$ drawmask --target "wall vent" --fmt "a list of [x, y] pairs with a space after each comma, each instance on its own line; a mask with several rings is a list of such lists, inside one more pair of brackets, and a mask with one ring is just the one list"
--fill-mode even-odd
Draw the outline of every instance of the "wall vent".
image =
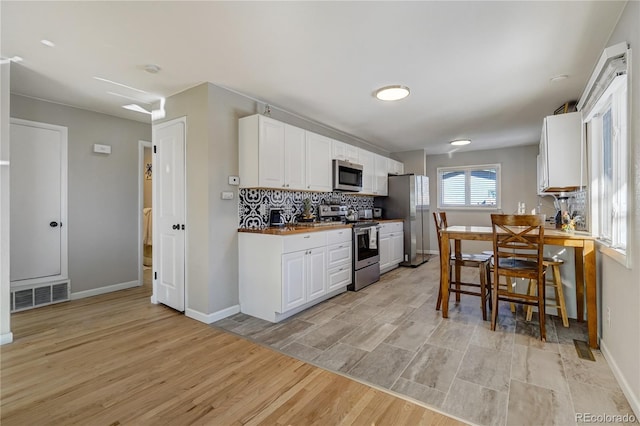
[[14, 312], [48, 305], [59, 302], [70, 300], [69, 282], [63, 282], [63, 283], [35, 286], [31, 288], [16, 290], [11, 292], [11, 312]]

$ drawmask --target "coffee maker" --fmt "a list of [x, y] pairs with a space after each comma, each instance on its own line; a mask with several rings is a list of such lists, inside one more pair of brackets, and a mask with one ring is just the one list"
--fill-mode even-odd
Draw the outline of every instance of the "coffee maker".
[[284, 222], [283, 218], [282, 211], [281, 209], [270, 209], [269, 220], [269, 225], [272, 226], [283, 226]]

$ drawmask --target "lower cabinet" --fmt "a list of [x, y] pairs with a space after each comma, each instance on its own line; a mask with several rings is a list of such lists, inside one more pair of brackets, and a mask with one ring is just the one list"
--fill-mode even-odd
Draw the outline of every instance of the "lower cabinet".
[[348, 228], [342, 228], [338, 230], [322, 231], [282, 236], [256, 233], [239, 232], [239, 291], [241, 312], [272, 322], [277, 322], [346, 290], [347, 285], [351, 283], [352, 265], [351, 243], [352, 231]]
[[403, 222], [385, 222], [381, 223], [379, 242], [380, 240], [380, 272], [384, 273], [396, 268], [403, 261], [404, 255], [404, 241]]

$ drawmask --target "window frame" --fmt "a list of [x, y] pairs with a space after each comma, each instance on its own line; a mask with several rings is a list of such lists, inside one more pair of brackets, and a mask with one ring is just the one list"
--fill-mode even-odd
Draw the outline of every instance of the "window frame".
[[[601, 252], [628, 268], [631, 268], [631, 223], [628, 211], [628, 203], [630, 199], [629, 188], [631, 166], [630, 162], [629, 107], [629, 81], [627, 75], [622, 75], [613, 79], [583, 121], [588, 125], [591, 144], [592, 164], [592, 233], [597, 237]], [[603, 178], [606, 172], [604, 163], [606, 155], [604, 139], [603, 116], [609, 112], [611, 113], [612, 138], [609, 152], [612, 170], [612, 181], [607, 186]], [[608, 194], [607, 189], [624, 188], [620, 191], [613, 191], [606, 202], [602, 199]]]
[[[436, 190], [437, 196], [437, 208], [451, 210], [479, 210], [483, 211], [492, 210], [501, 210], [501, 163], [493, 164], [471, 165], [463, 166], [454, 166], [438, 167], [436, 173], [437, 186]], [[471, 190], [471, 182], [468, 178], [473, 171], [481, 171], [487, 169], [495, 169], [496, 175], [496, 203], [491, 205], [470, 204]], [[458, 205], [447, 204], [443, 203], [442, 180], [443, 173], [453, 172], [453, 171], [465, 173], [465, 205]]]

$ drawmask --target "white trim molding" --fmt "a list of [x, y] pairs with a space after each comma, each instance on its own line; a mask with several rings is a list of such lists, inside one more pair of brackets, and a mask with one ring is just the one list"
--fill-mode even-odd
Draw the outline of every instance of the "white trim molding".
[[12, 343], [13, 341], [13, 336], [12, 332], [7, 332], [9, 333], [1, 334], [0, 337], [0, 346], [6, 344]]
[[82, 291], [78, 292], [72, 292], [70, 296], [70, 300], [75, 300], [99, 295], [121, 290], [137, 287], [141, 285], [138, 280], [132, 281], [110, 285], [89, 290]]
[[207, 324], [211, 324], [215, 322], [240, 312], [240, 305], [233, 305], [233, 306], [226, 308], [210, 314], [205, 314], [201, 312], [191, 309], [187, 308], [185, 311], [185, 316]]
[[602, 353], [613, 373], [620, 387], [634, 412], [636, 418], [640, 418], [640, 395], [635, 395], [632, 388], [627, 381], [617, 364], [614, 358], [609, 351], [604, 340], [600, 340], [600, 349]]

